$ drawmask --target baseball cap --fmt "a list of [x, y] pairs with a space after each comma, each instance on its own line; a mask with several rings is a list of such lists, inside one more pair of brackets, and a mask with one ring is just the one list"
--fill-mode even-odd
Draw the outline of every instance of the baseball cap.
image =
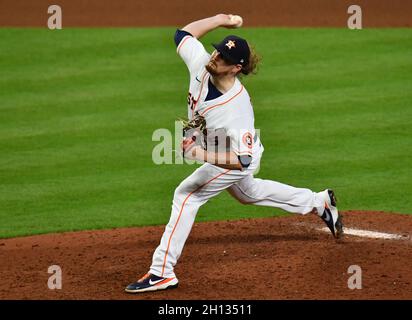
[[216, 44], [212, 44], [215, 49], [227, 60], [234, 64], [240, 64], [243, 66], [247, 65], [249, 61], [250, 51], [249, 45], [246, 40], [241, 38], [234, 35], [229, 35], [223, 39], [220, 43]]

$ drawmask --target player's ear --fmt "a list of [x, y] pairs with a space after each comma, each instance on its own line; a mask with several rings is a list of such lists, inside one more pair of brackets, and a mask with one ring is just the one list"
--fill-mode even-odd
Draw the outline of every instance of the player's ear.
[[236, 64], [238, 65], [234, 65], [234, 69], [233, 69], [236, 75], [237, 74], [242, 70], [242, 65], [240, 64]]

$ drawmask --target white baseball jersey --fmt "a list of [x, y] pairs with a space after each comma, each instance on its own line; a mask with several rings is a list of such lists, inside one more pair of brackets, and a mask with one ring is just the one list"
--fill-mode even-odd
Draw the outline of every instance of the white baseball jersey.
[[190, 82], [188, 104], [188, 118], [192, 118], [196, 112], [205, 117], [207, 129], [226, 129], [231, 139], [232, 150], [238, 155], [252, 155], [252, 162], [243, 170], [224, 169], [212, 164], [206, 163], [199, 167], [176, 188], [173, 198], [171, 216], [163, 234], [160, 244], [154, 252], [150, 273], [161, 277], [171, 278], [175, 277], [174, 268], [180, 256], [193, 224], [199, 208], [211, 198], [226, 190], [241, 203], [280, 208], [289, 212], [304, 214], [311, 212], [313, 208], [317, 208], [318, 212], [324, 212], [325, 193], [316, 193], [304, 188], [297, 188], [274, 181], [255, 178], [253, 174], [259, 165], [263, 150], [259, 138], [255, 138], [254, 117], [253, 110], [248, 93], [237, 78], [231, 90], [213, 99], [205, 101], [208, 94], [208, 83], [210, 75], [205, 68], [210, 56], [199, 41], [190, 35], [186, 35], [177, 44], [177, 51], [188, 67], [190, 74]]
[[254, 124], [254, 114], [250, 97], [246, 89], [237, 78], [232, 88], [224, 94], [214, 99], [205, 101], [208, 93], [208, 84], [211, 75], [207, 71], [205, 66], [210, 59], [210, 54], [207, 53], [202, 43], [194, 37], [187, 35], [181, 41], [177, 49], [178, 53], [186, 64], [190, 74], [190, 80], [188, 100], [188, 118], [192, 119], [196, 113], [205, 117], [207, 129], [225, 129], [228, 135], [231, 139], [231, 150], [235, 152], [238, 156], [245, 155], [258, 155], [262, 146], [256, 134]]

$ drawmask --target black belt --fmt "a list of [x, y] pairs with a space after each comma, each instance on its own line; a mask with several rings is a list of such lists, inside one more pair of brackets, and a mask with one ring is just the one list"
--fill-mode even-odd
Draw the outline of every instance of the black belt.
[[[209, 141], [208, 144], [214, 145], [214, 146], [218, 144], [217, 137], [215, 137], [215, 141], [213, 142]], [[255, 142], [253, 143], [256, 143], [258, 139], [258, 135], [256, 134], [254, 137], [253, 141]]]

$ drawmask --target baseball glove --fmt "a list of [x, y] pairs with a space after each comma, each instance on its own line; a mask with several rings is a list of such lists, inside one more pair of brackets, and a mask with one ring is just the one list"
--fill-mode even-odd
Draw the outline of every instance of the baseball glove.
[[186, 120], [180, 119], [181, 123], [182, 121], [183, 128], [184, 146], [200, 145], [203, 149], [207, 150], [207, 136], [206, 121], [204, 117], [196, 114], [192, 120]]

